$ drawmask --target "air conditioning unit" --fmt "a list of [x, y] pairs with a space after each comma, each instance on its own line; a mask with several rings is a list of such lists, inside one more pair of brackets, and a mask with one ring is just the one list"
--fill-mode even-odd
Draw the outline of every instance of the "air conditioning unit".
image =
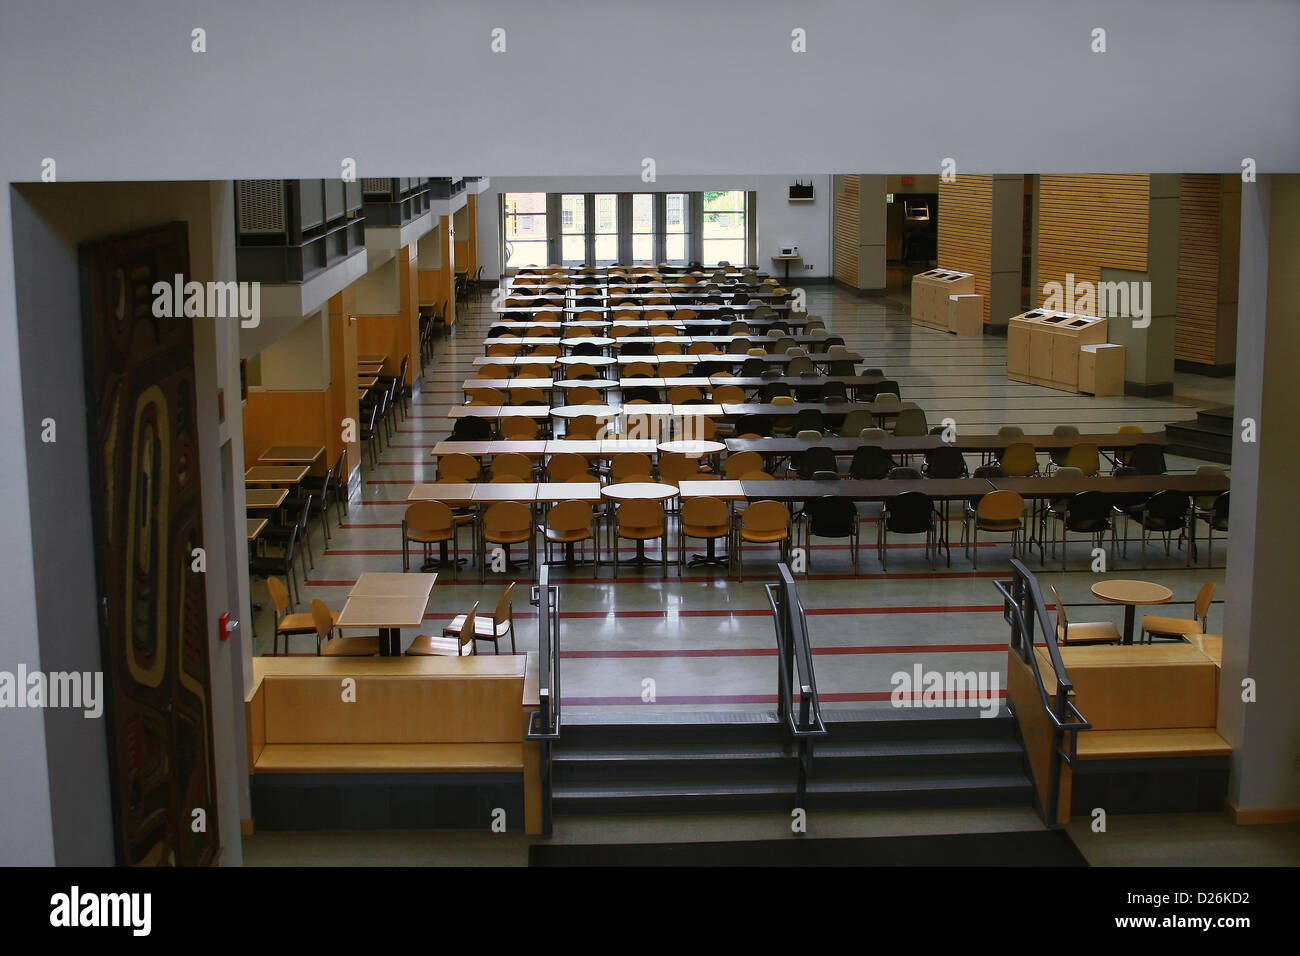
[[804, 184], [799, 181], [795, 181], [797, 182], [789, 187], [788, 198], [790, 202], [811, 202], [814, 198], [814, 188], [812, 183]]

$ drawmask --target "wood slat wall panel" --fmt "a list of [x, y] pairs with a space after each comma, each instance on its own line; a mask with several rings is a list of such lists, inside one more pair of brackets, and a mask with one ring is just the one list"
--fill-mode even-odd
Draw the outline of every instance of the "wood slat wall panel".
[[1218, 329], [1221, 209], [1221, 183], [1218, 175], [1183, 175], [1179, 205], [1180, 212], [1175, 339], [1175, 359], [1209, 366], [1216, 363], [1216, 345]]
[[1039, 230], [1036, 287], [1031, 292], [1031, 300], [1042, 305], [1044, 285], [1054, 281], [1066, 285], [1066, 273], [1072, 273], [1076, 284], [1083, 281], [1099, 283], [1101, 267], [1144, 272], [1147, 268], [1150, 220], [1150, 184], [1148, 175], [1093, 175], [1043, 175], [1039, 177]]
[[954, 183], [939, 182], [938, 211], [937, 262], [940, 267], [973, 274], [975, 278], [975, 292], [983, 297], [983, 322], [988, 323], [990, 319], [991, 299], [993, 193], [993, 177], [989, 175], [959, 175]]
[[859, 212], [859, 177], [855, 175], [846, 175], [838, 178], [841, 189], [835, 194], [833, 240], [833, 274], [835, 278], [853, 287], [858, 288]]

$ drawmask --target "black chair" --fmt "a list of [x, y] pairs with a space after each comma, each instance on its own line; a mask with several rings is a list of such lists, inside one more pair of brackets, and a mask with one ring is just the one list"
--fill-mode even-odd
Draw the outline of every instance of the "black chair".
[[[269, 524], [261, 533], [259, 540], [276, 546], [281, 549], [286, 549], [290, 540], [296, 531], [300, 541], [306, 546], [307, 558], [299, 562], [302, 566], [302, 577], [305, 584], [308, 567], [314, 568], [314, 558], [310, 543], [309, 520], [314, 496], [309, 494], [300, 503], [299, 517], [298, 522]], [[291, 511], [299, 503], [290, 504], [290, 500], [286, 499], [282, 506], [281, 514], [285, 510]]]
[[821, 347], [820, 351], [828, 351], [832, 345], [846, 345], [844, 337], [837, 335], [829, 335], [820, 342]]
[[449, 440], [456, 441], [485, 441], [491, 439], [493, 432], [492, 424], [486, 419], [476, 416], [466, 416], [455, 420]]
[[799, 431], [810, 430], [815, 430], [824, 434], [826, 430], [826, 424], [822, 410], [815, 409], [802, 409], [794, 414], [790, 431], [792, 435], [798, 435]]
[[767, 369], [767, 365], [764, 359], [757, 357], [750, 357], [743, 362], [739, 373], [741, 377], [760, 377]]
[[850, 360], [836, 359], [829, 362], [828, 374], [835, 376], [853, 376], [857, 374], [855, 368], [854, 363]]
[[[1110, 517], [1112, 510], [1111, 496], [1099, 491], [1087, 491], [1073, 495], [1050, 508], [1046, 513], [1051, 518], [1060, 522], [1061, 530], [1060, 538], [1062, 570], [1066, 567], [1067, 532], [1085, 533], [1091, 536], [1094, 548], [1101, 547], [1104, 534], [1112, 529]], [[1056, 540], [1053, 534], [1053, 552], [1055, 557]]]
[[337, 510], [340, 512], [339, 521], [347, 514], [348, 508], [346, 457], [347, 451], [346, 446], [341, 449], [335, 465], [325, 476], [307, 476], [299, 484], [299, 495], [309, 492], [327, 501], [332, 497]]
[[833, 401], [836, 397], [841, 398], [848, 399], [848, 392], [847, 388], [843, 382], [832, 381], [821, 384], [818, 399], [822, 402]]
[[885, 477], [888, 480], [922, 480], [921, 472], [916, 468], [906, 465], [894, 466]]
[[822, 480], [816, 477], [823, 474], [833, 479], [839, 479], [838, 466], [835, 454], [831, 449], [825, 446], [814, 446], [803, 452], [798, 453], [792, 456], [792, 461], [799, 478], [807, 480], [811, 479]]
[[783, 383], [775, 382], [764, 385], [760, 392], [759, 398], [762, 403], [771, 403], [775, 397], [782, 396], [792, 396], [792, 391], [790, 386]]
[[598, 356], [602, 354], [601, 346], [590, 342], [578, 343], [572, 350], [571, 354], [575, 356]]
[[283, 505], [292, 508], [296, 508], [306, 503], [310, 511], [320, 515], [323, 524], [325, 541], [328, 546], [330, 538], [330, 533], [328, 517], [334, 478], [332, 467], [326, 474], [322, 482], [322, 491], [318, 494], [307, 494], [304, 498], [301, 489], [296, 496], [287, 498]]
[[930, 558], [931, 570], [935, 569], [935, 555], [937, 551], [935, 539], [936, 513], [931, 497], [920, 492], [906, 492], [890, 498], [887, 502], [878, 525], [878, 549], [883, 570], [887, 570], [888, 537], [890, 533], [899, 534], [925, 534], [926, 555]]
[[734, 435], [739, 436], [749, 434], [754, 434], [764, 437], [770, 436], [772, 423], [770, 418], [766, 416], [752, 415], [744, 415], [736, 419], [734, 426]]
[[860, 552], [860, 517], [852, 499], [836, 495], [826, 495], [808, 501], [796, 521], [804, 525], [806, 569], [811, 570], [812, 536], [834, 539], [848, 539], [850, 543], [854, 575], [859, 574]]
[[379, 432], [376, 421], [379, 410], [378, 405], [373, 404], [361, 410], [363, 417], [359, 438], [364, 444], [365, 449], [369, 450], [372, 465], [377, 465], [378, 445], [378, 436]]
[[632, 342], [622, 346], [619, 354], [625, 356], [644, 356], [653, 354], [653, 345], [647, 342], [643, 343]]
[[654, 404], [661, 402], [661, 397], [658, 389], [648, 386], [634, 386], [622, 390], [622, 400], [624, 404], [634, 401], [646, 401]]
[[895, 466], [895, 462], [880, 445], [865, 445], [856, 449], [850, 465], [849, 474], [851, 478], [863, 480], [877, 480], [884, 479]]
[[882, 393], [891, 393], [899, 396], [901, 401], [902, 395], [898, 382], [894, 380], [882, 380], [878, 384], [868, 387], [873, 400], [878, 395]]
[[922, 474], [925, 478], [944, 479], [966, 478], [968, 474], [968, 468], [964, 457], [960, 450], [949, 445], [928, 450], [923, 461]]
[[1161, 446], [1152, 444], [1141, 444], [1134, 447], [1129, 456], [1128, 467], [1133, 468], [1138, 474], [1151, 476], [1166, 474], [1166, 465], [1164, 452]]
[[[1137, 515], [1127, 514], [1130, 520], [1136, 519], [1141, 529], [1142, 554], [1141, 567], [1145, 568], [1145, 559], [1147, 536], [1151, 532], [1165, 535], [1166, 554], [1169, 554], [1173, 534], [1184, 529], [1190, 502], [1189, 497], [1184, 493], [1167, 490], [1158, 492], [1150, 497], [1141, 505]], [[1124, 542], [1127, 543], [1127, 531]]]
[[750, 300], [750, 296], [746, 293], [742, 292], [738, 292], [732, 296], [731, 302], [735, 305], [741, 305], [748, 304]]
[[296, 608], [298, 599], [294, 560], [299, 529], [295, 523], [291, 529], [281, 554], [271, 555], [251, 556], [249, 562], [249, 577], [283, 577], [287, 581], [291, 608]]
[[[1223, 492], [1215, 497], [1210, 509], [1195, 508], [1193, 514], [1193, 532], [1195, 532], [1196, 522], [1203, 521], [1207, 524], [1207, 567], [1213, 567], [1213, 559], [1212, 552], [1214, 531], [1221, 531], [1226, 535], [1229, 531], [1229, 516], [1230, 492]], [[1189, 565], [1192, 559], [1199, 560], [1196, 534], [1193, 534], [1188, 552]]]

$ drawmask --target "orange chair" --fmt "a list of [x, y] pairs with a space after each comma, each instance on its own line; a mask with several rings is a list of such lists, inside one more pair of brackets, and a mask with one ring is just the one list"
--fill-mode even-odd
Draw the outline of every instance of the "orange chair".
[[507, 416], [502, 418], [500, 430], [503, 440], [524, 441], [537, 439], [539, 430], [539, 424], [537, 420], [524, 416]]
[[317, 645], [317, 656], [365, 657], [377, 656], [379, 652], [379, 635], [374, 635], [343, 637], [332, 637], [337, 618], [321, 600], [313, 599], [311, 603], [311, 612], [318, 638]]
[[482, 538], [484, 549], [479, 565], [479, 580], [483, 581], [484, 569], [487, 559], [487, 545], [498, 545], [504, 548], [508, 567], [509, 561], [509, 548], [511, 544], [526, 543], [528, 548], [528, 566], [533, 567], [535, 546], [531, 510], [528, 506], [518, 502], [497, 502], [488, 507], [483, 516]]
[[[516, 653], [515, 640], [513, 625], [513, 609], [512, 600], [516, 582], [510, 582], [499, 599], [491, 619], [475, 616], [472, 629], [474, 644], [473, 653], [477, 654], [477, 641], [484, 640], [492, 641], [495, 653], [499, 655], [499, 641], [509, 635], [511, 643], [511, 653]], [[460, 637], [465, 628], [468, 614], [457, 616], [443, 628], [444, 636]]]
[[507, 453], [494, 456], [490, 464], [491, 473], [494, 480], [501, 476], [509, 476], [516, 477], [523, 481], [531, 481], [534, 473], [532, 461], [525, 455], [514, 453]]
[[439, 456], [437, 463], [437, 471], [439, 479], [451, 479], [464, 482], [474, 482], [479, 479], [481, 470], [478, 460], [472, 456], [459, 453]]
[[280, 634], [285, 636], [285, 653], [288, 653], [289, 637], [293, 635], [310, 634], [316, 633], [315, 621], [310, 613], [288, 613], [289, 597], [284, 584], [278, 577], [267, 577], [267, 587], [275, 610], [276, 622], [276, 629], [273, 635], [273, 655], [278, 655], [278, 642]]
[[447, 504], [435, 501], [412, 502], [405, 511], [401, 526], [403, 571], [409, 571], [409, 546], [412, 541], [421, 544], [426, 562], [431, 558], [431, 545], [450, 542], [453, 549], [453, 576], [458, 577], [459, 552], [458, 527], [455, 516]]
[[590, 471], [590, 464], [584, 456], [570, 453], [558, 453], [551, 456], [546, 465], [546, 470], [549, 480], [553, 482], [589, 482], [595, 480]]
[[967, 502], [966, 523], [970, 529], [970, 539], [968, 551], [974, 549], [973, 568], [978, 569], [978, 534], [980, 530], [1009, 533], [1012, 537], [1012, 556], [1016, 555], [1020, 537], [1024, 529], [1023, 517], [1025, 506], [1024, 499], [1017, 493], [1005, 489], [984, 494], [974, 508]]
[[617, 578], [619, 571], [618, 539], [636, 540], [642, 547], [646, 541], [661, 539], [661, 554], [662, 576], [666, 578], [667, 562], [667, 547], [666, 516], [661, 502], [647, 499], [634, 499], [619, 504], [616, 513], [616, 539], [613, 543], [614, 557], [614, 573]]
[[1149, 641], [1154, 637], [1173, 639], [1187, 639], [1189, 635], [1199, 635], [1208, 632], [1208, 614], [1216, 588], [1215, 582], [1207, 582], [1200, 589], [1194, 604], [1194, 618], [1190, 619], [1144, 615], [1142, 621], [1142, 637]]
[[1064, 603], [1054, 585], [1049, 585], [1057, 611], [1056, 635], [1059, 645], [1079, 645], [1118, 644], [1121, 640], [1121, 635], [1113, 622], [1088, 622], [1070, 623], [1067, 618]]
[[727, 538], [731, 532], [730, 515], [726, 503], [717, 498], [694, 498], [682, 502], [678, 527], [678, 561], [679, 573], [684, 569], [686, 561], [685, 552], [687, 538], [701, 539], [712, 542], [720, 538]]
[[652, 480], [653, 467], [648, 455], [637, 453], [624, 453], [615, 455], [611, 460], [610, 469], [611, 481], [616, 483], [621, 482]]
[[788, 560], [791, 515], [787, 506], [778, 501], [766, 500], [750, 504], [740, 516], [734, 550], [740, 580], [743, 584], [743, 542], [770, 544], [778, 542], [781, 561]]
[[748, 472], [761, 471], [763, 467], [763, 456], [756, 452], [748, 451], [730, 455], [723, 461], [723, 470], [725, 478], [734, 480], [739, 479]]
[[457, 636], [452, 638], [421, 635], [416, 638], [405, 652], [406, 656], [469, 656], [477, 653], [475, 641], [475, 631], [477, 616], [478, 602], [475, 603], [463, 619]]
[[551, 563], [552, 546], [557, 545], [565, 546], [566, 550], [584, 541], [592, 540], [592, 578], [597, 577], [599, 549], [599, 542], [595, 533], [595, 516], [592, 506], [587, 502], [571, 500], [558, 503], [549, 509], [545, 522], [538, 527], [544, 537], [545, 561]]

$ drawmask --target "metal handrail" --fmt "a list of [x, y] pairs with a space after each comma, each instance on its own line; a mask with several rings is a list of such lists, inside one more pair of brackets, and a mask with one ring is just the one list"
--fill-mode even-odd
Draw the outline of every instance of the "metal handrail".
[[[1003, 617], [1011, 627], [1010, 647], [1030, 669], [1034, 677], [1041, 705], [1053, 727], [1053, 748], [1048, 785], [1048, 805], [1045, 809], [1046, 823], [1055, 827], [1060, 795], [1060, 774], [1062, 761], [1071, 765], [1077, 757], [1077, 731], [1092, 729], [1092, 725], [1077, 707], [1071, 698], [1073, 687], [1060, 655], [1056, 632], [1050, 621], [1036, 577], [1017, 558], [1010, 561], [1016, 576], [1012, 580], [993, 582], [1004, 599]], [[1055, 708], [1049, 698], [1034, 647], [1035, 623], [1041, 629], [1056, 683]]]
[[[828, 733], [822, 718], [804, 609], [798, 597], [793, 576], [785, 563], [779, 563], [778, 568], [780, 583], [764, 586], [774, 615], [778, 653], [778, 716], [785, 729], [798, 744], [798, 774], [796, 784], [796, 808], [804, 807], [808, 777], [812, 770], [814, 740]], [[799, 708], [796, 716], [793, 698], [794, 680], [797, 675], [799, 691]]]
[[560, 678], [560, 632], [559, 587], [549, 583], [549, 565], [541, 565], [538, 582], [531, 590], [530, 603], [538, 609], [538, 686], [539, 710], [530, 712], [526, 739], [540, 743], [540, 769], [542, 780], [542, 829], [545, 836], [552, 833], [552, 744], [560, 738], [562, 722]]

